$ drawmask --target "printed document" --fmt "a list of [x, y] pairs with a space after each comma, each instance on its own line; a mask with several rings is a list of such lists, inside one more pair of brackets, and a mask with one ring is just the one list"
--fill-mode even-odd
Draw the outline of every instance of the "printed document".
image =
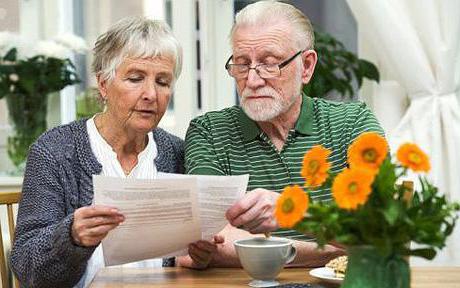
[[234, 176], [199, 176], [159, 173], [158, 179], [124, 179], [97, 175], [93, 175], [94, 191], [94, 204], [112, 206], [118, 208], [125, 217], [125, 221], [109, 233], [102, 243], [104, 258], [106, 266], [116, 265], [148, 259], [169, 256], [183, 255], [187, 250], [188, 244], [202, 239], [208, 240], [224, 228], [227, 223], [225, 212], [230, 206], [243, 196], [246, 191], [248, 179], [248, 175]]

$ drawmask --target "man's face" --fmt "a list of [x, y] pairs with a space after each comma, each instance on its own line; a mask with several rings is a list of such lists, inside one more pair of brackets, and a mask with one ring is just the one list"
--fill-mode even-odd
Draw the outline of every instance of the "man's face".
[[[305, 69], [302, 61], [303, 53], [291, 62], [281, 70], [281, 76], [268, 79], [261, 78], [254, 69], [250, 70], [247, 78], [236, 80], [238, 94], [241, 98], [241, 105], [246, 114], [252, 119], [256, 121], [268, 121], [287, 112], [292, 107], [294, 103], [300, 103], [300, 91], [304, 80]], [[238, 64], [248, 64], [252, 67], [258, 64], [279, 64], [292, 56], [299, 51], [295, 46], [290, 26], [282, 22], [277, 22], [272, 25], [261, 26], [244, 26], [240, 27], [234, 32], [233, 39], [233, 63]]]

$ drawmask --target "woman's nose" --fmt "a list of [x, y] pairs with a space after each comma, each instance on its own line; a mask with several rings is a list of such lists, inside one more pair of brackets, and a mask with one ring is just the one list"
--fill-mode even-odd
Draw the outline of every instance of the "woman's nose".
[[157, 94], [156, 87], [156, 85], [155, 84], [150, 82], [146, 82], [142, 96], [144, 100], [148, 100], [151, 101], [155, 99]]

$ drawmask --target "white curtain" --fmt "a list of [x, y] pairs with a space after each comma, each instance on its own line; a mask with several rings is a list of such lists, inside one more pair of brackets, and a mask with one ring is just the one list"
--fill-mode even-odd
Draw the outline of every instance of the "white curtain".
[[[405, 110], [393, 129], [386, 131], [393, 152], [403, 142], [409, 141], [417, 143], [430, 157], [432, 168], [429, 176], [445, 195], [451, 200], [460, 201], [460, 195], [460, 0], [373, 0], [347, 0], [358, 24], [358, 29], [377, 57], [378, 66], [386, 71], [387, 80], [396, 80], [405, 91], [408, 99], [408, 106], [401, 100], [388, 81], [378, 87], [377, 95], [387, 97], [387, 99], [378, 99], [373, 107], [377, 115], [384, 118], [383, 122], [392, 122], [401, 109]], [[444, 249], [431, 263], [415, 259], [413, 264], [446, 265], [460, 265], [460, 222]]]

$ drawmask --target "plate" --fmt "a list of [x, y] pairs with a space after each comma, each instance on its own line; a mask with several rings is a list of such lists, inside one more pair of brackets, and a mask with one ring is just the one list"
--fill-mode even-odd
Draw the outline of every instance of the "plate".
[[314, 277], [325, 281], [331, 283], [339, 284], [343, 282], [343, 278], [336, 277], [333, 269], [326, 267], [319, 267], [321, 268], [316, 268], [309, 271], [309, 274]]

